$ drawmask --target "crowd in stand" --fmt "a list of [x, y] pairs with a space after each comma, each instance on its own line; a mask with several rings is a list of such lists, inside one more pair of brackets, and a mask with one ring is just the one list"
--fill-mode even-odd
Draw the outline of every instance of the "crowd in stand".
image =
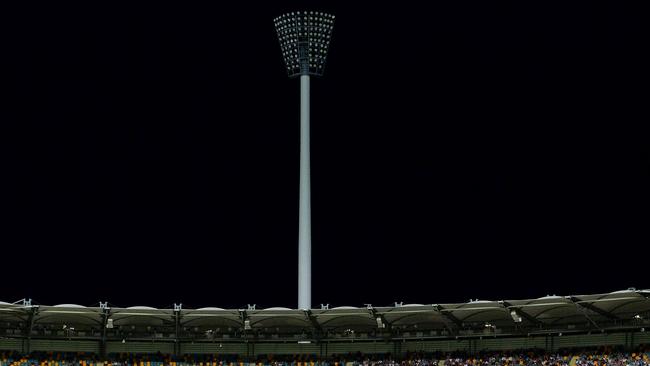
[[294, 356], [277, 356], [269, 355], [263, 358], [253, 359], [243, 359], [235, 356], [213, 355], [185, 355], [177, 357], [160, 354], [112, 354], [104, 359], [95, 354], [73, 353], [44, 353], [38, 352], [25, 355], [14, 352], [0, 352], [0, 366], [650, 366], [650, 347], [642, 347], [632, 352], [625, 352], [621, 350], [608, 348], [594, 349], [587, 351], [567, 350], [551, 353], [542, 351], [510, 352], [487, 352], [471, 355], [456, 353], [411, 353], [394, 358], [389, 354], [380, 355], [348, 354], [323, 358], [308, 355]]

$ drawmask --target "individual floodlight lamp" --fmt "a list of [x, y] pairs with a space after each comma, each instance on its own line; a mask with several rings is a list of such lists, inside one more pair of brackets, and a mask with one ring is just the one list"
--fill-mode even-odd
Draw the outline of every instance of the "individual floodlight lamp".
[[310, 187], [310, 125], [309, 121], [310, 111], [309, 101], [310, 75], [322, 76], [332, 33], [335, 16], [320, 11], [300, 11], [285, 14], [274, 19], [275, 26], [287, 72], [290, 78], [300, 76], [301, 94], [300, 100], [301, 104], [300, 115], [301, 119], [300, 158], [299, 229], [299, 260], [298, 309], [311, 309], [311, 210]]

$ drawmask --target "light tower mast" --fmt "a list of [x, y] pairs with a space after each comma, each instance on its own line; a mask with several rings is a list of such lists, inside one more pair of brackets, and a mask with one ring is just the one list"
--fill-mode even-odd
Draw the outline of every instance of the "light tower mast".
[[300, 76], [300, 118], [301, 122], [300, 145], [300, 174], [299, 197], [299, 268], [298, 291], [298, 309], [311, 309], [311, 201], [310, 178], [310, 75], [322, 76], [333, 28], [334, 16], [326, 13], [314, 11], [301, 11], [288, 13], [274, 19], [275, 27], [279, 40], [284, 60], [289, 77], [295, 77]]

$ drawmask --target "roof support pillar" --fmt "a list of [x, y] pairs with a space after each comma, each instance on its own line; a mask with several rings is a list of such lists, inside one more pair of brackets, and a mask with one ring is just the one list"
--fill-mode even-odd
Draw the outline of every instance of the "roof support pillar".
[[28, 318], [26, 326], [24, 330], [23, 347], [23, 353], [28, 355], [31, 351], [31, 336], [34, 324], [35, 317], [38, 313], [38, 306], [31, 306], [31, 299], [27, 300], [23, 300], [23, 305], [29, 308]]
[[180, 334], [181, 320], [181, 316], [182, 304], [174, 304], [174, 326], [175, 330], [174, 347], [174, 355], [178, 357], [181, 353], [181, 343]]
[[385, 328], [392, 339], [392, 324], [390, 324], [382, 314], [378, 313], [376, 309], [370, 304], [366, 304], [366, 306], [370, 314], [377, 322], [378, 330], [379, 332], [383, 332], [383, 328], [384, 330]]
[[462, 322], [443, 307], [440, 305], [434, 305], [435, 309], [443, 315], [443, 320], [447, 329], [452, 336], [458, 334], [458, 330], [462, 329]]
[[[247, 310], [243, 309], [239, 309], [239, 313], [242, 325], [243, 325], [241, 336], [242, 338], [246, 339], [247, 335], [247, 331], [252, 329], [250, 324], [250, 320], [248, 317]], [[252, 306], [248, 305], [248, 310], [254, 310], [256, 306]]]
[[101, 336], [99, 349], [100, 353], [100, 357], [106, 361], [107, 349], [107, 330], [109, 326], [108, 322], [110, 317], [110, 308], [107, 302], [100, 302], [101, 316]]
[[307, 309], [309, 310], [304, 310], [305, 315], [312, 325], [312, 330], [314, 339], [319, 342], [322, 337], [324, 336], [324, 332], [321, 326], [318, 322], [313, 315], [311, 310]]

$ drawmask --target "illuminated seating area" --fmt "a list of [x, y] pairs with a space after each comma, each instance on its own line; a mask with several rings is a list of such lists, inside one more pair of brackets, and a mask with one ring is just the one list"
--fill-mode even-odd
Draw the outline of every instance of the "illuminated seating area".
[[174, 356], [162, 354], [110, 354], [104, 359], [95, 354], [75, 353], [36, 352], [29, 355], [22, 355], [16, 352], [8, 352], [0, 353], [0, 366], [646, 366], [650, 365], [650, 347], [641, 345], [638, 349], [623, 352], [620, 348], [604, 347], [587, 350], [560, 350], [556, 352], [546, 352], [539, 350], [512, 352], [482, 352], [472, 355], [455, 352], [450, 354], [436, 353], [408, 353], [400, 357], [393, 357], [389, 354], [373, 355], [354, 353], [323, 358], [312, 355], [267, 355], [251, 358], [234, 355], [224, 357], [220, 355], [190, 355]]

